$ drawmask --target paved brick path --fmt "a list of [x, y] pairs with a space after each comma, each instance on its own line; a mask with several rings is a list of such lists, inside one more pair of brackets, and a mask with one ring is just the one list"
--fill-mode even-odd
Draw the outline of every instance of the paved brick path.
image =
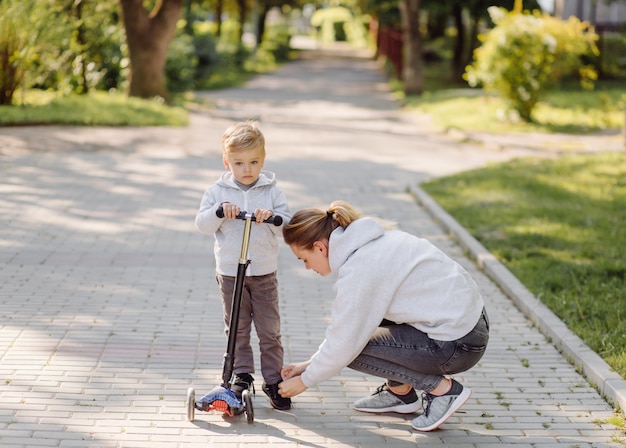
[[[367, 59], [305, 59], [250, 82], [246, 87], [207, 94], [217, 108], [195, 116], [189, 129], [31, 128], [0, 129], [0, 447], [236, 447], [272, 446], [283, 447], [618, 447], [625, 435], [604, 421], [612, 415], [612, 409], [497, 287], [485, 276], [409, 193], [421, 180], [524, 154], [524, 148], [497, 151], [459, 143], [431, 133], [427, 122], [400, 115], [375, 64]], [[193, 220], [203, 191], [223, 169], [219, 151], [220, 134], [234, 119], [259, 118], [267, 139], [267, 169], [275, 171], [294, 211], [305, 206], [324, 206], [334, 199], [346, 199], [364, 211], [394, 219], [404, 229], [432, 240], [468, 268], [483, 288], [493, 328], [489, 349], [479, 366], [458, 377], [475, 392], [469, 402], [438, 431], [423, 434], [413, 431], [406, 416], [361, 414], [350, 409], [352, 400], [372, 392], [382, 381], [344, 368], [341, 374], [296, 398], [291, 412], [272, 411], [258, 380], [254, 422], [197, 412], [195, 422], [185, 422], [185, 392], [190, 385], [203, 394], [219, 382], [225, 345], [211, 251], [212, 241], [195, 230]], [[307, 272], [283, 244], [279, 270], [286, 361], [303, 360], [316, 350], [327, 324], [332, 297], [331, 281]]]

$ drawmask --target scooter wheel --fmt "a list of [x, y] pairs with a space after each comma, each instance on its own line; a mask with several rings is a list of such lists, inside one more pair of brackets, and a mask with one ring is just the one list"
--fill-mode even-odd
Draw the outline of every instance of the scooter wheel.
[[252, 397], [249, 391], [248, 390], [244, 390], [242, 394], [242, 400], [244, 404], [244, 407], [248, 423], [253, 423], [254, 419], [254, 412], [253, 408]]
[[187, 420], [191, 422], [192, 421], [194, 420], [195, 414], [195, 389], [190, 387], [187, 391], [186, 409], [187, 413]]

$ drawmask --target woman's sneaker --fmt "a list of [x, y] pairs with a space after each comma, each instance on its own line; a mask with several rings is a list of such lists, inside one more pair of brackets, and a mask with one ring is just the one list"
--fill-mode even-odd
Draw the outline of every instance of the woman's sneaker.
[[426, 393], [424, 393], [422, 398], [424, 413], [412, 420], [412, 427], [417, 430], [422, 431], [431, 431], [437, 428], [442, 424], [468, 400], [471, 394], [471, 390], [452, 379], [452, 386], [449, 392], [441, 396], [436, 396]]
[[282, 397], [279, 392], [279, 385], [281, 381], [277, 383], [268, 385], [269, 384], [264, 383], [262, 387], [263, 390], [269, 398], [271, 405], [274, 409], [281, 410], [289, 410], [291, 407], [291, 399], [289, 398]]
[[241, 400], [243, 391], [252, 388], [254, 394], [254, 387], [253, 383], [254, 379], [249, 373], [243, 373], [241, 374], [236, 374], [234, 379], [231, 385], [231, 389], [237, 398]]
[[393, 412], [405, 414], [416, 413], [421, 412], [422, 408], [416, 393], [414, 389], [405, 395], [398, 395], [390, 391], [386, 383], [376, 389], [373, 395], [358, 400], [353, 404], [353, 408], [358, 411], [365, 412], [376, 413]]

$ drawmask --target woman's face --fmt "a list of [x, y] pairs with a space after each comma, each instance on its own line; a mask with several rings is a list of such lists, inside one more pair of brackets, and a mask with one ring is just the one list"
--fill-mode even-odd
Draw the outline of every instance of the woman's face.
[[292, 244], [290, 247], [295, 256], [304, 262], [306, 269], [311, 269], [323, 277], [331, 273], [328, 257], [328, 242], [316, 241], [314, 244], [312, 249], [303, 249]]

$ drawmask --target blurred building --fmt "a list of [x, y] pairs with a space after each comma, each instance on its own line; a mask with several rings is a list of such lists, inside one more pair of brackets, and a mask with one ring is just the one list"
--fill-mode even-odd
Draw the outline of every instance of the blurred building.
[[622, 24], [626, 23], [626, 2], [621, 1], [593, 0], [553, 0], [554, 4], [552, 10], [557, 17], [566, 18], [574, 16], [587, 21], [594, 25], [600, 24], [604, 25], [615, 24]]

